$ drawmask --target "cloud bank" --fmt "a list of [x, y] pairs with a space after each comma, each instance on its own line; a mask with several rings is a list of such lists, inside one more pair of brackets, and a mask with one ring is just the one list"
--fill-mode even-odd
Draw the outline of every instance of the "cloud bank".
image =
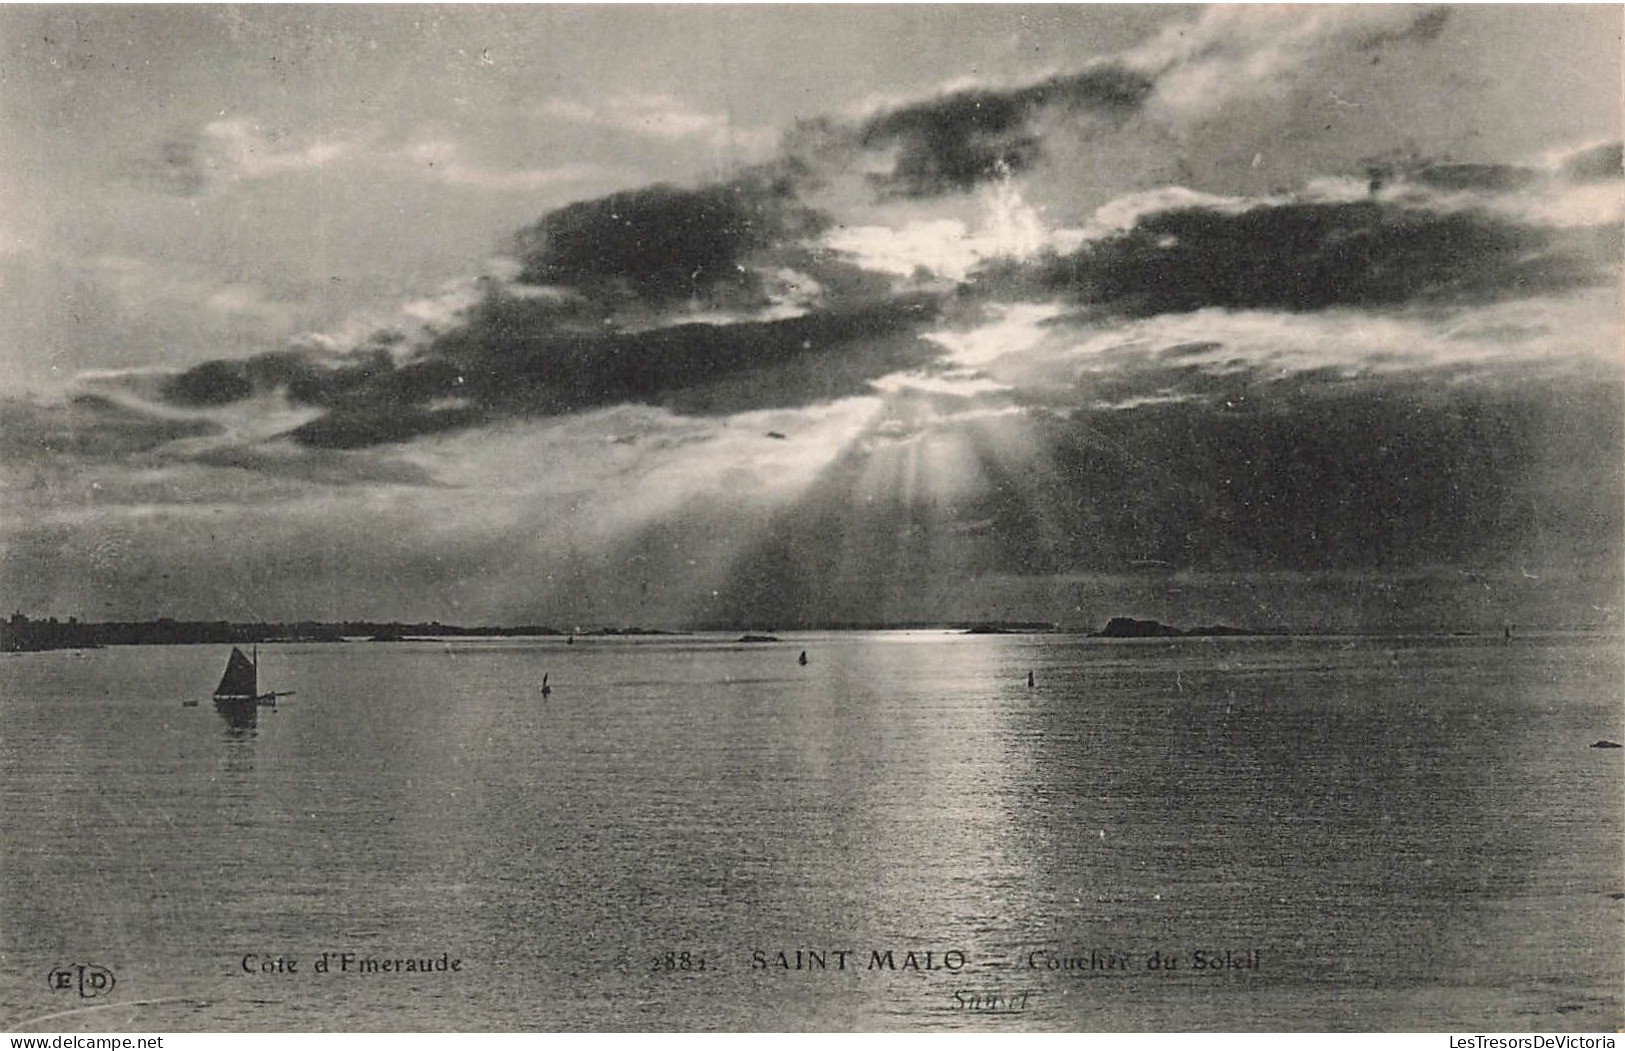
[[[1618, 289], [1625, 176], [1618, 142], [1555, 145], [1542, 156], [1426, 157], [1411, 145], [1351, 150], [1293, 184], [1256, 194], [1192, 176], [1222, 101], [1265, 107], [1310, 89], [1327, 67], [1445, 47], [1456, 16], [1447, 8], [1330, 9], [1286, 15], [1225, 8], [1121, 53], [1018, 84], [979, 83], [800, 123], [778, 157], [697, 185], [651, 184], [555, 207], [515, 230], [502, 261], [440, 304], [420, 303], [421, 326], [300, 342], [195, 366], [89, 376], [64, 406], [12, 403], [0, 418], [22, 504], [10, 565], [86, 564], [89, 542], [161, 547], [135, 520], [186, 521], [178, 535], [200, 537], [202, 511], [232, 521], [250, 502], [271, 526], [258, 559], [295, 582], [291, 550], [330, 549], [323, 573], [404, 572], [412, 555], [364, 555], [380, 524], [420, 516], [399, 542], [436, 563], [433, 594], [491, 618], [620, 617], [675, 623], [816, 622], [989, 616], [1000, 593], [1029, 613], [1074, 601], [1089, 580], [1116, 594], [1150, 595], [1173, 578], [1230, 579], [1245, 597], [1229, 616], [1268, 621], [1283, 580], [1407, 574], [1457, 596], [1490, 579], [1519, 611], [1559, 600], [1520, 581], [1598, 578], [1551, 617], [1614, 617], [1604, 596], [1618, 574], [1622, 506]], [[218, 128], [240, 178], [262, 178], [344, 156], [335, 142], [266, 147], [241, 127]], [[150, 176], [170, 193], [198, 193], [202, 153], [177, 142]], [[446, 614], [443, 607], [404, 609], [400, 592], [376, 587], [348, 616]], [[672, 135], [715, 135], [676, 104], [648, 103]], [[576, 108], [558, 119], [629, 121], [636, 108]], [[92, 559], [87, 574], [121, 594], [133, 581]], [[100, 488], [79, 504], [64, 495], [89, 470]]]

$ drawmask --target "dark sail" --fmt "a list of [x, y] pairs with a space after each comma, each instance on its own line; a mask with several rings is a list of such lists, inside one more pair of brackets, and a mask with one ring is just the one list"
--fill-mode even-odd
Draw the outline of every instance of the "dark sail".
[[232, 651], [224, 674], [214, 694], [215, 698], [240, 698], [251, 699], [257, 697], [257, 671], [253, 662], [238, 649], [234, 647]]

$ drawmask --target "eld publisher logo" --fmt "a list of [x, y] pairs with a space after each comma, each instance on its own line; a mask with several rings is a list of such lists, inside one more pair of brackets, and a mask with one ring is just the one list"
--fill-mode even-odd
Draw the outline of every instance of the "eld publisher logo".
[[81, 998], [95, 998], [111, 992], [117, 982], [111, 970], [95, 965], [71, 964], [55, 968], [49, 972], [48, 981], [52, 992], [76, 991]]

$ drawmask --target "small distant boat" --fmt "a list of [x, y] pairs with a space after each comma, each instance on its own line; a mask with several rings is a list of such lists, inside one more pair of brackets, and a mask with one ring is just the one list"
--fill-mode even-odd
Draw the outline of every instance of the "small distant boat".
[[551, 692], [551, 688], [548, 682], [548, 673], [544, 673], [540, 690], [541, 696], [545, 699], [549, 697]]
[[233, 647], [223, 676], [213, 695], [216, 707], [225, 713], [239, 712], [261, 706], [274, 707], [277, 697], [292, 696], [292, 691], [260, 693], [258, 687], [257, 646], [251, 659], [237, 647]]
[[808, 663], [808, 657], [806, 651], [802, 650], [798, 658], [798, 664], [805, 667]]

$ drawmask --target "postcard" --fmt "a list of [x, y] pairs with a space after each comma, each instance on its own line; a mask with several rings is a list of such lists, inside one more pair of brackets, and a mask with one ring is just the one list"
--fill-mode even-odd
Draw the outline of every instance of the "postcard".
[[1617, 1032], [1625, 1022], [1624, 648], [1625, 360], [1621, 353], [1621, 9], [1616, 5], [10, 5], [0, 7], [0, 478], [0, 1027], [12, 1032]]

